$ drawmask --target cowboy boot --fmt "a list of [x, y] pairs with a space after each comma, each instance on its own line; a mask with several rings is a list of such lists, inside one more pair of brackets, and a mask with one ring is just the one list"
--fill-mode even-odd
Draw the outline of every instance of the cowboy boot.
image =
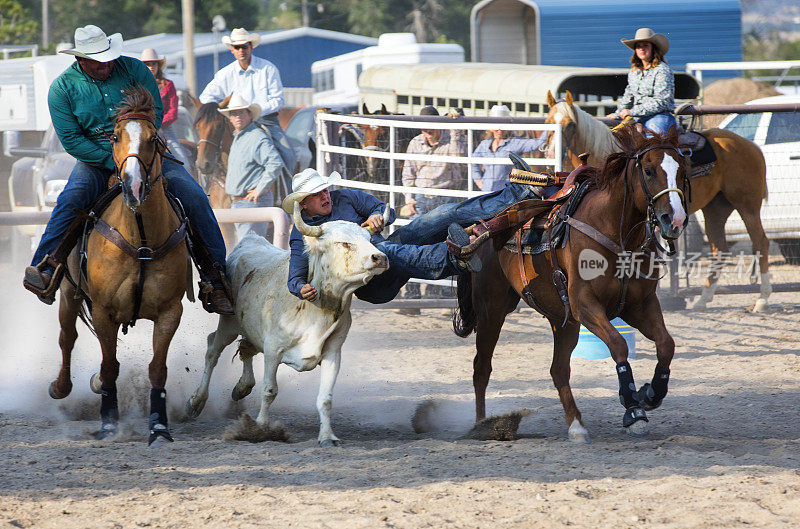
[[[63, 272], [63, 264], [54, 262], [50, 256], [46, 256], [41, 262], [34, 266], [28, 266], [25, 270], [23, 282], [23, 286], [28, 290], [32, 292], [43, 302], [48, 305], [54, 304], [55, 298], [55, 294], [58, 289]], [[54, 266], [54, 273], [45, 272], [44, 269], [49, 266]]]
[[482, 264], [480, 257], [476, 253], [477, 249], [488, 239], [488, 232], [474, 241], [470, 242], [470, 236], [465, 229], [456, 223], [452, 223], [448, 228], [448, 236], [446, 242], [448, 250], [455, 258], [457, 266], [466, 272], [477, 272], [481, 270]]

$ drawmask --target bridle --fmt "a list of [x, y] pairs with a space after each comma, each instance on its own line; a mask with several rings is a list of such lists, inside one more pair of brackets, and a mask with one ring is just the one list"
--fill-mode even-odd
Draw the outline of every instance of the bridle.
[[[166, 148], [166, 143], [157, 133], [153, 140], [156, 144], [152, 159], [147, 164], [138, 153], [129, 153], [119, 162], [114, 154], [114, 145], [118, 139], [116, 134], [112, 134], [110, 140], [112, 147], [112, 159], [114, 160], [116, 168], [115, 175], [120, 184], [122, 183], [121, 171], [123, 167], [129, 158], [134, 158], [138, 160], [141, 166], [145, 170], [144, 187], [144, 192], [141, 202], [145, 201], [156, 184], [162, 177], [163, 171], [158, 174], [155, 179], [151, 181], [152, 170], [157, 157], [162, 156]], [[125, 120], [140, 120], [147, 121], [155, 128], [154, 120], [147, 114], [131, 112], [119, 116], [114, 120], [115, 126]]]
[[[683, 228], [685, 229], [688, 223], [688, 206], [687, 195], [690, 202], [691, 198], [691, 183], [689, 177], [684, 174], [683, 189], [673, 188], [668, 187], [652, 195], [647, 183], [642, 162], [644, 155], [653, 150], [657, 149], [675, 152], [683, 160], [683, 155], [677, 147], [667, 144], [658, 144], [643, 149], [630, 156], [626, 156], [625, 175], [625, 195], [623, 203], [623, 211], [627, 200], [628, 183], [627, 178], [629, 166], [632, 160], [639, 176], [639, 182], [647, 201], [647, 208], [646, 219], [638, 223], [631, 228], [623, 241], [623, 250], [635, 230], [644, 222], [646, 232], [644, 240], [633, 253], [642, 252], [652, 241], [659, 252], [665, 252], [668, 256], [675, 255], [674, 238], [661, 235], [667, 240], [669, 250], [665, 249], [658, 241], [655, 235], [655, 228], [658, 223], [655, 214], [654, 204], [657, 199], [671, 192], [675, 192], [680, 196], [682, 205], [687, 214]], [[620, 221], [620, 234], [621, 236], [623, 217]]]

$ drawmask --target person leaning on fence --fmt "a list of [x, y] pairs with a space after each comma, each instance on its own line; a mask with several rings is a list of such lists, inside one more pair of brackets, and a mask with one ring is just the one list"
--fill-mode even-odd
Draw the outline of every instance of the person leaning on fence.
[[253, 55], [253, 49], [260, 44], [261, 36], [257, 33], [250, 33], [243, 28], [235, 28], [229, 36], [224, 36], [221, 41], [229, 47], [236, 60], [218, 71], [199, 96], [201, 103], [220, 102], [233, 94], [238, 94], [246, 100], [259, 105], [262, 111], [256, 122], [266, 128], [280, 154], [289, 175], [294, 172], [297, 161], [295, 153], [278, 121], [278, 113], [284, 104], [284, 91], [279, 71], [273, 63], [260, 57]]
[[161, 98], [164, 114], [161, 127], [161, 131], [166, 141], [171, 153], [188, 167], [189, 161], [176, 133], [171, 126], [178, 118], [179, 101], [174, 83], [170, 80], [166, 79], [163, 72], [166, 62], [166, 58], [160, 58], [154, 49], [149, 48], [142, 51], [140, 59], [151, 72], [156, 80]]
[[[256, 125], [254, 121], [262, 113], [259, 104], [246, 102], [240, 95], [234, 93], [226, 109], [220, 109], [221, 113], [227, 116], [234, 128], [234, 137], [229, 154], [225, 184], [226, 193], [231, 196], [233, 209], [241, 208], [270, 207], [274, 205], [274, 199], [271, 187], [280, 175], [282, 170], [282, 163], [280, 155], [265, 131]], [[268, 223], [236, 222], [237, 236], [240, 240], [250, 231], [265, 237], [267, 233]]]
[[[109, 180], [116, 170], [109, 138], [113, 134], [115, 113], [124, 96], [123, 90], [141, 84], [152, 94], [155, 108], [155, 127], [161, 126], [163, 110], [158, 87], [152, 74], [142, 62], [135, 58], [122, 56], [122, 35], [117, 33], [108, 37], [98, 26], [88, 25], [75, 30], [75, 48], [60, 52], [76, 56], [76, 60], [50, 86], [48, 104], [53, 126], [64, 149], [77, 160], [52, 212], [30, 266], [26, 268], [23, 285], [47, 304], [53, 303], [60, 278], [54, 271], [58, 264], [52, 256], [78, 212], [88, 209], [108, 188]], [[166, 181], [168, 191], [176, 195], [184, 207], [192, 228], [190, 237], [197, 254], [201, 278], [214, 288], [204, 290], [204, 307], [211, 312], [233, 315], [233, 308], [224, 282], [225, 262], [225, 247], [219, 227], [204, 191], [179, 163], [165, 157], [162, 162], [162, 174]]]
[[[309, 168], [294, 176], [292, 183], [293, 192], [283, 200], [283, 209], [288, 213], [293, 214], [296, 202], [300, 205], [302, 218], [308, 225], [317, 226], [327, 222], [338, 220], [349, 221], [371, 230], [371, 243], [388, 257], [389, 269], [354, 292], [358, 298], [371, 303], [385, 303], [395, 298], [400, 289], [410, 278], [439, 279], [480, 268], [480, 260], [475, 254], [465, 259], [456, 258], [444, 242], [428, 245], [397, 244], [386, 240], [381, 234], [384, 227], [383, 215], [386, 205], [366, 192], [352, 189], [338, 189], [330, 191], [328, 187], [335, 184], [342, 178], [336, 171], [326, 178], [313, 169]], [[319, 294], [309, 282], [309, 265], [303, 237], [294, 226], [290, 235], [290, 259], [287, 283], [288, 290], [297, 297], [313, 302]], [[458, 224], [445, 228], [451, 241], [463, 247], [469, 243], [471, 237]], [[395, 212], [390, 210], [389, 225], [395, 220]]]
[[[474, 152], [474, 156], [479, 157], [509, 159], [509, 153], [520, 155], [536, 150], [546, 142], [546, 131], [538, 138], [531, 139], [516, 137], [513, 131], [505, 131], [497, 129], [487, 131], [486, 137], [477, 147]], [[477, 187], [483, 191], [489, 192], [502, 189], [508, 183], [512, 165], [484, 164], [475, 163], [472, 168], [472, 177]], [[512, 115], [507, 105], [495, 105], [490, 109], [489, 116], [506, 118]]]
[[[435, 161], [406, 160], [402, 172], [402, 185], [407, 186], [441, 189], [459, 189], [463, 181], [461, 166], [458, 164]], [[466, 142], [463, 130], [424, 129], [409, 142], [406, 152], [410, 154], [418, 154], [434, 156], [464, 156], [466, 152]], [[401, 210], [401, 215], [413, 217], [429, 212], [442, 204], [458, 201], [458, 197], [405, 193], [405, 204]], [[438, 112], [434, 106], [425, 106], [420, 111], [420, 116], [439, 116]], [[450, 113], [453, 118], [459, 117], [458, 113]]]
[[651, 28], [638, 28], [633, 39], [621, 39], [622, 43], [633, 50], [631, 61], [632, 66], [628, 76], [628, 84], [615, 112], [606, 117], [624, 120], [631, 118], [653, 132], [662, 134], [667, 133], [670, 127], [677, 124], [672, 112], [674, 108], [674, 75], [664, 58], [669, 48], [669, 40], [662, 34], [653, 32]]

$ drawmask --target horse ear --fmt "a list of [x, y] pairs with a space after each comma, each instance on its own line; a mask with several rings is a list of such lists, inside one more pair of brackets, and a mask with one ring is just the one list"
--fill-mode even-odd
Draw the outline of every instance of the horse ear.
[[679, 136], [677, 126], [673, 125], [671, 125], [668, 130], [667, 134], [667, 138], [670, 143], [678, 144]]
[[566, 92], [565, 102], [570, 106], [574, 105], [573, 104], [573, 97], [570, 91], [568, 89]]
[[385, 105], [386, 104], [381, 104], [381, 111], [384, 115], [388, 115], [389, 113]]
[[190, 99], [193, 105], [196, 109], [198, 109], [202, 106], [202, 102], [198, 99], [188, 94], [188, 96]]
[[362, 114], [365, 115], [370, 115], [370, 113], [366, 104], [367, 103], [362, 103]]
[[226, 98], [221, 101], [218, 105], [219, 108], [227, 108], [228, 105], [233, 94], [229, 94]]
[[549, 107], [551, 107], [555, 106], [556, 102], [550, 90], [548, 90], [546, 100]]

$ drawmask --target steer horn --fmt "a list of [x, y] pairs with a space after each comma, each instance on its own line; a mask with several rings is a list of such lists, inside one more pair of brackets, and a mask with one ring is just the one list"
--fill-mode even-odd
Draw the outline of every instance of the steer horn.
[[310, 226], [304, 222], [300, 212], [301, 208], [298, 202], [294, 203], [293, 219], [295, 226], [302, 235], [312, 237], [319, 237], [322, 233], [322, 226]]
[[389, 224], [390, 219], [391, 215], [391, 209], [389, 205], [387, 204], [383, 214], [383, 220], [384, 226], [388, 226]]

